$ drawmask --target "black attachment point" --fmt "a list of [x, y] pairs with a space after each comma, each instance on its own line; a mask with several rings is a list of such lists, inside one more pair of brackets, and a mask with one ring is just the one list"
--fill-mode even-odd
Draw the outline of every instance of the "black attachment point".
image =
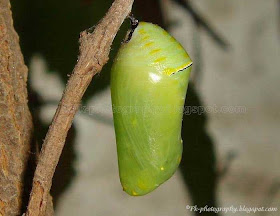
[[134, 31], [137, 27], [139, 23], [139, 21], [132, 15], [134, 14], [130, 14], [128, 17], [130, 20], [131, 25], [131, 29], [128, 35], [126, 40], [123, 42], [128, 43], [132, 37]]

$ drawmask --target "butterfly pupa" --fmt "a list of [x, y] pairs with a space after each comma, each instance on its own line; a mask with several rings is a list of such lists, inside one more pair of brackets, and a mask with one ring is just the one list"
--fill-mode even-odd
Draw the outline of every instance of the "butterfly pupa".
[[133, 196], [137, 196], [144, 195], [152, 191], [171, 177], [175, 172], [180, 162], [182, 154], [182, 147], [181, 132], [183, 109], [192, 62], [189, 56], [182, 46], [175, 39], [159, 26], [150, 23], [140, 22], [131, 35], [128, 42], [122, 44], [114, 61], [111, 73], [111, 94], [117, 149], [120, 180], [124, 191]]

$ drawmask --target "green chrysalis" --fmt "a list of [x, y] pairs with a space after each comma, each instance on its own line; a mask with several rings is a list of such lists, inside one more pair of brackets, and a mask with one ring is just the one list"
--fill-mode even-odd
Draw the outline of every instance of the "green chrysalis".
[[176, 170], [181, 160], [182, 151], [181, 128], [183, 109], [192, 62], [189, 56], [180, 44], [164, 30], [158, 26], [150, 23], [140, 22], [131, 36], [130, 40], [122, 45], [114, 62], [111, 74], [111, 91], [117, 148], [120, 180], [124, 190], [129, 194], [135, 196], [143, 195], [152, 191], [172, 176]]

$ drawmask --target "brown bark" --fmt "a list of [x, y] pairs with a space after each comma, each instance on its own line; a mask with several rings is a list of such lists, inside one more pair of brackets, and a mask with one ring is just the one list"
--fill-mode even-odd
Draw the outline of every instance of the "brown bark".
[[111, 45], [115, 36], [124, 20], [130, 12], [134, 0], [115, 0], [111, 7], [105, 16], [96, 27], [92, 33], [85, 31], [80, 34], [80, 55], [78, 61], [68, 82], [48, 132], [41, 151], [38, 164], [36, 168], [35, 175], [33, 181], [33, 185], [26, 215], [31, 216], [45, 215], [46, 209], [46, 205], [48, 197], [48, 193], [51, 187], [53, 175], [63, 148], [68, 131], [72, 123], [75, 114], [78, 108], [82, 97], [92, 79], [95, 74], [101, 71], [102, 67], [107, 63]]
[[24, 174], [27, 168], [27, 163], [29, 156], [29, 152], [31, 144], [32, 129], [32, 119], [27, 104], [27, 90], [26, 86], [28, 70], [24, 63], [23, 57], [19, 45], [19, 38], [13, 27], [13, 23], [9, 0], [0, 0], [0, 215], [19, 215], [21, 210], [23, 190]]

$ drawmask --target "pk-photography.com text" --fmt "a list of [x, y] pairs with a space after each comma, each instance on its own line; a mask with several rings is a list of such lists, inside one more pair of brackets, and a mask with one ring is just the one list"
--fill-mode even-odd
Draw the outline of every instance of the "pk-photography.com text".
[[243, 205], [238, 206], [222, 207], [211, 207], [207, 206], [207, 205], [203, 207], [199, 207], [196, 205], [192, 206], [188, 205], [187, 204], [186, 209], [192, 212], [197, 212], [201, 214], [202, 214], [205, 212], [212, 212], [217, 213], [221, 212], [226, 213], [234, 213], [241, 212], [248, 213], [267, 212], [277, 212], [279, 208], [275, 207], [250, 207]]
[[179, 113], [183, 112], [184, 115], [188, 115], [195, 114], [201, 115], [205, 113], [209, 113], [236, 114], [244, 114], [247, 112], [247, 108], [244, 106], [219, 106], [215, 105], [207, 106], [175, 106], [171, 105], [161, 106], [146, 105], [142, 106], [132, 106], [134, 105], [126, 106], [116, 106], [106, 105], [102, 104], [104, 105], [92, 106], [81, 106], [79, 110], [82, 113], [86, 113], [90, 115], [92, 114], [103, 113], [107, 111], [115, 113], [129, 114], [134, 113], [139, 113], [146, 114], [150, 113], [155, 114], [162, 114], [166, 113], [179, 112]]

